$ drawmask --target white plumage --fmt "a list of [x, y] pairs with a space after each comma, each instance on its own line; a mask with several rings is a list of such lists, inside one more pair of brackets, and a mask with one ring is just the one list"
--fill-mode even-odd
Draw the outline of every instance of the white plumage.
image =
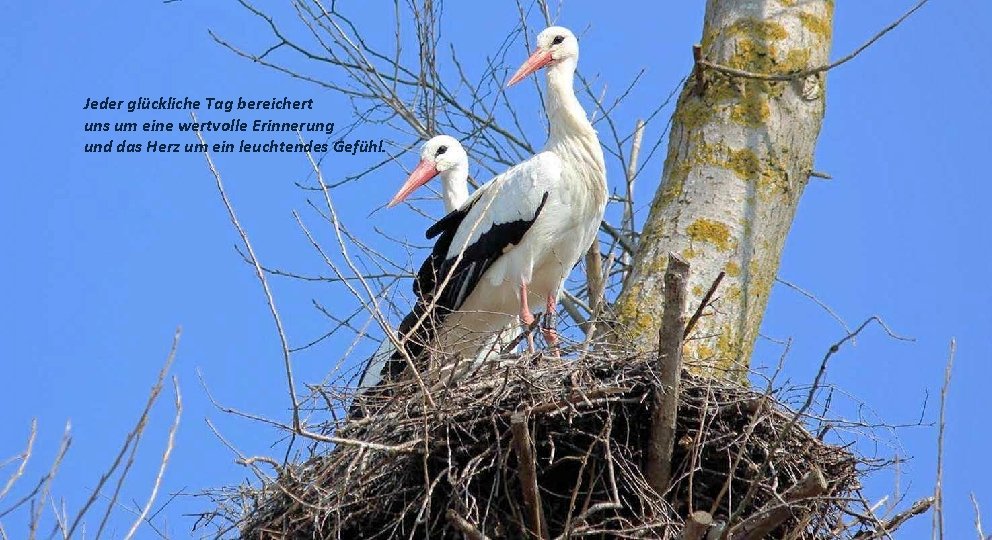
[[[506, 317], [517, 314], [529, 325], [530, 305], [540, 306], [536, 311], [554, 311], [564, 279], [591, 244], [597, 233], [605, 208], [607, 197], [604, 160], [597, 136], [574, 92], [573, 81], [578, 58], [578, 43], [571, 31], [561, 27], [550, 27], [538, 34], [536, 50], [508, 82], [511, 86], [541, 68], [546, 68], [548, 85], [545, 104], [550, 126], [549, 138], [544, 151], [495, 178], [472, 196], [479, 200], [461, 223], [447, 254], [450, 259], [498, 225], [536, 216], [520, 242], [495, 261], [470, 295], [462, 300], [457, 312], [447, 318], [441, 346], [464, 352], [462, 345], [472, 336], [505, 325]], [[552, 328], [544, 335], [552, 344], [557, 340]]]

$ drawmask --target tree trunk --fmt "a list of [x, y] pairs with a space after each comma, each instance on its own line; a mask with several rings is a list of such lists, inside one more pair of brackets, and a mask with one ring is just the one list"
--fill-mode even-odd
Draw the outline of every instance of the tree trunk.
[[[685, 349], [686, 359], [703, 366], [703, 371], [729, 377], [744, 377], [779, 263], [780, 255], [802, 192], [812, 171], [813, 154], [824, 112], [824, 73], [803, 80], [776, 82], [733, 76], [699, 65], [684, 87], [675, 112], [661, 186], [655, 196], [641, 236], [632, 272], [616, 304], [617, 315], [628, 337], [641, 349], [655, 348], [661, 319], [664, 272], [669, 251], [678, 253], [691, 264], [687, 309], [694, 311], [719, 272], [727, 272], [712, 307], [698, 323]], [[703, 58], [708, 62], [753, 73], [784, 74], [827, 64], [832, 32], [833, 0], [708, 0], [701, 47]]]

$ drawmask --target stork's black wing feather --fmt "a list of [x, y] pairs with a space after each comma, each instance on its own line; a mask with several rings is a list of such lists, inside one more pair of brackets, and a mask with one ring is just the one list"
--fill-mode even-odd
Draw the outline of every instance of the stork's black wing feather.
[[[548, 198], [546, 191], [531, 218], [494, 224], [460, 253], [448, 257], [453, 239], [475, 202], [469, 204], [448, 214], [427, 230], [427, 238], [437, 237], [434, 247], [415, 277], [414, 289], [417, 299], [412, 309], [399, 324], [398, 333], [406, 353], [416, 363], [423, 361], [429, 345], [436, 335], [437, 329], [447, 315], [461, 307], [467, 297], [472, 293], [486, 271], [509, 247], [517, 245], [540, 215]], [[389, 393], [382, 384], [397, 380], [409, 366], [403, 353], [397, 350], [381, 365], [381, 383], [377, 384], [378, 389], [365, 390], [366, 397]], [[350, 414], [358, 415], [356, 404]]]
[[[548, 198], [547, 191], [543, 196], [540, 204], [530, 218], [495, 224], [459, 254], [448, 257], [453, 238], [471, 209], [472, 203], [450, 213], [427, 230], [428, 237], [438, 237], [431, 253], [423, 263], [415, 278], [414, 289], [417, 299], [412, 311], [404, 318], [399, 327], [399, 335], [406, 338], [404, 347], [411, 358], [419, 358], [436, 334], [436, 329], [448, 314], [459, 309], [467, 297], [472, 293], [486, 271], [504, 252], [506, 248], [519, 244], [527, 232], [540, 215]], [[398, 350], [382, 372], [384, 376], [397, 376], [407, 365]], [[424, 321], [417, 328], [413, 328], [422, 317]]]
[[460, 217], [453, 212], [434, 225], [428, 232], [440, 235], [431, 254], [422, 266], [417, 276], [418, 301], [434, 301], [439, 321], [447, 314], [460, 308], [467, 297], [471, 294], [486, 271], [507, 249], [520, 243], [527, 232], [540, 215], [550, 195], [545, 191], [533, 215], [528, 218], [493, 224], [489, 230], [485, 231], [472, 243], [448, 256], [452, 249], [462, 247], [450, 245], [458, 229], [462, 224], [471, 207], [467, 205]]
[[452, 211], [426, 230], [426, 238], [430, 239], [440, 235], [437, 239], [431, 253], [423, 262], [414, 279], [413, 290], [416, 298], [421, 299], [425, 291], [429, 293], [434, 290], [437, 285], [436, 277], [438, 274], [437, 270], [443, 265], [456, 231], [475, 203], [475, 199], [461, 208]]

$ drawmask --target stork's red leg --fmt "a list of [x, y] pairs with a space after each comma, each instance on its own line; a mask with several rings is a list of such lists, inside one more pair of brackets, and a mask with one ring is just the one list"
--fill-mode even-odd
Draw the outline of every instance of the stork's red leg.
[[530, 326], [534, 323], [535, 318], [529, 307], [528, 303], [527, 284], [522, 281], [520, 287], [520, 296], [521, 306], [520, 317], [524, 332], [525, 332], [528, 344], [528, 349], [532, 354], [536, 350], [533, 336], [530, 330]]
[[542, 326], [542, 333], [546, 341], [551, 347], [555, 354], [558, 354], [559, 337], [556, 329], [557, 317], [557, 313], [556, 308], [557, 304], [556, 295], [553, 292], [546, 297], [546, 307], [544, 323]]

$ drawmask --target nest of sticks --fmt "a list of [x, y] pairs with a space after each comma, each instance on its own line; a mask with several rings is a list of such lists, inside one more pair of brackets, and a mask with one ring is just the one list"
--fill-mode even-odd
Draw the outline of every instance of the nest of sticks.
[[398, 382], [373, 414], [334, 427], [335, 446], [301, 463], [280, 469], [278, 479], [259, 488], [241, 505], [240, 536], [247, 539], [404, 538], [658, 538], [801, 539], [865, 537], [844, 522], [846, 502], [859, 495], [859, 459], [846, 449], [827, 444], [807, 430], [800, 415], [763, 392], [743, 384], [682, 373], [668, 479], [661, 487], [651, 476], [649, 456], [656, 437], [654, 409], [664, 388], [659, 379], [658, 356], [599, 352], [568, 361], [541, 355], [510, 355], [457, 381], [431, 379]]

